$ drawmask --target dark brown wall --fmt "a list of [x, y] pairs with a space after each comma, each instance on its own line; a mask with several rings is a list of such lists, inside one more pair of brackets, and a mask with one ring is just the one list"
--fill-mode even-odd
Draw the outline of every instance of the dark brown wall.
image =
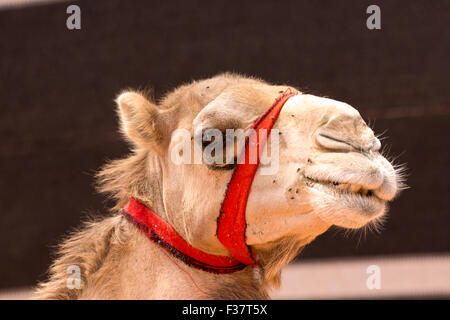
[[408, 166], [410, 190], [405, 191], [392, 205], [388, 219], [381, 234], [369, 234], [359, 242], [360, 232], [345, 238], [342, 231], [331, 230], [305, 249], [303, 258], [442, 252], [450, 250], [448, 195], [449, 162], [448, 141], [450, 94], [448, 76], [450, 70], [449, 1], [376, 1], [382, 12], [382, 31], [369, 31], [365, 26], [367, 1], [247, 1], [240, 3], [205, 1], [145, 1], [105, 0], [76, 2], [82, 10], [82, 28], [79, 32], [66, 30], [66, 3], [21, 9], [0, 11], [0, 169], [0, 286], [32, 284], [43, 275], [50, 260], [50, 247], [70, 228], [78, 224], [82, 216], [91, 211], [104, 211], [103, 198], [94, 192], [92, 174], [106, 159], [119, 157], [127, 152], [127, 145], [118, 137], [112, 99], [124, 87], [154, 87], [156, 96], [186, 81], [210, 76], [223, 71], [233, 71], [261, 77], [269, 81], [289, 83], [311, 93], [345, 101], [357, 107], [378, 132], [387, 131], [390, 153]]

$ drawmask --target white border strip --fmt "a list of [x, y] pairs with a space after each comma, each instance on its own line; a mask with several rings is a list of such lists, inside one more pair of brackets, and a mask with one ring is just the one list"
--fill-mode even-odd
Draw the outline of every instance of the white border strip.
[[[384, 256], [362, 259], [352, 259], [346, 260], [301, 262], [290, 265], [283, 270], [282, 279], [282, 287], [280, 291], [272, 293], [272, 299], [356, 299], [400, 297], [445, 297], [450, 298], [450, 255], [429, 255], [425, 256], [410, 256], [388, 257]], [[369, 289], [366, 284], [367, 280], [373, 273], [367, 273], [367, 268], [372, 265], [378, 266], [380, 271], [380, 289]]]

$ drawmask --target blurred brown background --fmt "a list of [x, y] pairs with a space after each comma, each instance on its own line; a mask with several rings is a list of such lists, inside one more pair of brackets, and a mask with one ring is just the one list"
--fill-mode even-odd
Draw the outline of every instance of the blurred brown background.
[[[332, 229], [307, 247], [298, 259], [308, 260], [343, 257], [370, 257], [379, 255], [442, 254], [450, 252], [449, 213], [449, 152], [448, 147], [450, 111], [449, 71], [450, 41], [449, 32], [450, 2], [446, 0], [424, 1], [245, 1], [241, 2], [213, 1], [149, 1], [103, 0], [65, 2], [17, 8], [0, 8], [0, 182], [0, 287], [32, 285], [44, 276], [50, 261], [51, 247], [88, 212], [105, 212], [105, 199], [94, 192], [92, 175], [106, 160], [126, 155], [128, 147], [118, 135], [113, 100], [120, 89], [152, 87], [156, 97], [184, 82], [211, 76], [224, 71], [233, 71], [259, 77], [277, 83], [288, 83], [310, 93], [345, 101], [356, 107], [378, 133], [386, 131], [384, 143], [397, 163], [407, 163], [409, 188], [393, 203], [384, 230], [379, 234], [369, 233], [364, 237], [359, 232], [345, 236], [342, 230]], [[380, 6], [382, 29], [374, 31], [366, 29], [366, 9], [371, 3]], [[81, 9], [81, 30], [71, 31], [66, 28], [67, 4], [78, 4]]]

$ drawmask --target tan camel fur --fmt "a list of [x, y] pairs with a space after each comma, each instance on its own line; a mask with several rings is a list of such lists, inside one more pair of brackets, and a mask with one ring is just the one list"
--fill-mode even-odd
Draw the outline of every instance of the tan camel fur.
[[[248, 129], [259, 115], [263, 113], [288, 86], [272, 85], [260, 80], [227, 73], [181, 86], [156, 103], [140, 92], [125, 91], [116, 98], [122, 133], [132, 145], [132, 153], [126, 157], [106, 164], [98, 174], [99, 190], [111, 196], [116, 204], [110, 216], [87, 224], [62, 242], [56, 259], [50, 269], [48, 281], [41, 283], [36, 290], [36, 299], [269, 299], [269, 289], [279, 287], [281, 270], [297, 255], [302, 248], [333, 225], [351, 230], [379, 223], [386, 212], [386, 203], [396, 196], [400, 183], [400, 175], [386, 158], [380, 154], [380, 142], [355, 109], [346, 103], [307, 94], [300, 94], [288, 100], [272, 129], [279, 134], [279, 170], [271, 175], [258, 174], [268, 164], [260, 164], [252, 185], [246, 211], [247, 229], [247, 243], [255, 251], [259, 266], [224, 275], [219, 275], [192, 268], [165, 252], [117, 212], [133, 196], [163, 218], [188, 242], [196, 248], [215, 255], [230, 255], [216, 237], [217, 219], [227, 184], [233, 172], [232, 168], [201, 164], [175, 164], [171, 159], [171, 152], [182, 139], [178, 129], [185, 129], [194, 136], [200, 128], [235, 129]], [[71, 274], [66, 271], [71, 266], [78, 266], [81, 271], [80, 289], [69, 288], [67, 282]], [[270, 148], [272, 140], [268, 139], [266, 148]], [[194, 149], [195, 139], [191, 142]]]

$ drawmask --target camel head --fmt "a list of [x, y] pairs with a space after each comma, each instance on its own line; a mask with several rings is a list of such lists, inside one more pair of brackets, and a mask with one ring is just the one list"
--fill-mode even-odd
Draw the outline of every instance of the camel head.
[[[343, 102], [301, 93], [287, 101], [273, 127], [264, 149], [270, 161], [261, 162], [254, 178], [246, 208], [246, 243], [253, 248], [269, 282], [275, 283], [282, 267], [295, 257], [299, 249], [332, 226], [354, 229], [379, 221], [385, 214], [388, 202], [396, 196], [399, 188], [399, 176], [393, 166], [380, 152], [380, 142], [355, 108]], [[104, 190], [116, 193], [119, 207], [131, 196], [140, 199], [166, 220], [194, 247], [213, 254], [228, 255], [227, 249], [217, 240], [216, 231], [219, 211], [240, 150], [239, 146], [224, 143], [199, 161], [195, 159], [196, 150], [204, 151], [218, 142], [229, 140], [226, 134], [227, 129], [246, 131], [288, 86], [271, 85], [262, 81], [231, 74], [224, 74], [182, 86], [169, 94], [157, 104], [138, 92], [128, 91], [121, 94], [117, 99], [122, 132], [134, 146], [134, 155], [115, 164], [118, 169], [112, 164], [103, 171]], [[219, 158], [229, 158], [235, 161], [211, 162], [206, 158], [217, 157], [217, 151], [223, 151]]]

